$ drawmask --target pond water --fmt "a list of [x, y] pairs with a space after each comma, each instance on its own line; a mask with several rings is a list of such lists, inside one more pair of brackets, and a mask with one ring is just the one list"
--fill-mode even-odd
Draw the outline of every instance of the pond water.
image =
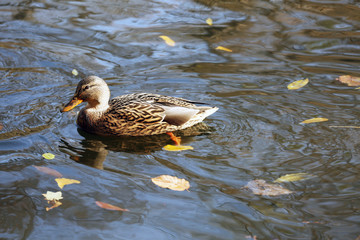
[[[0, 4], [0, 200], [0, 239], [359, 239], [360, 232], [360, 130], [355, 128], [335, 128], [331, 126], [360, 126], [359, 90], [334, 80], [341, 75], [360, 76], [360, 1], [289, 1], [279, 0], [263, 1], [209, 0], [159, 1], [77, 0], [69, 1], [47, 0], [2, 0]], [[113, 96], [129, 93], [148, 92], [187, 98], [219, 107], [219, 111], [207, 118], [204, 126], [175, 134], [182, 136], [183, 144], [192, 146], [194, 150], [175, 152], [164, 151], [162, 147], [172, 142], [167, 135], [141, 138], [104, 138], [85, 133], [77, 128], [75, 121], [78, 108], [66, 113], [59, 112], [72, 96], [80, 78], [92, 74], [105, 78]], [[294, 193], [275, 196], [257, 195], [243, 186], [255, 179], [272, 183], [282, 175], [306, 172], [312, 178], [278, 184]], [[67, 185], [62, 190], [62, 205], [47, 212], [48, 204], [42, 195], [48, 191], [60, 191], [53, 176], [37, 170], [34, 166], [48, 167], [59, 172], [66, 178], [80, 180], [80, 184]], [[186, 179], [191, 185], [189, 191], [174, 191], [158, 187], [151, 182], [151, 178], [164, 174]], [[309, 77], [309, 84], [298, 90], [287, 90], [288, 83]], [[124, 212], [107, 210], [97, 206], [94, 201], [100, 201], [128, 209]], [[303, 120], [317, 117], [329, 118], [326, 123], [298, 124]], [[170, 36], [176, 43], [175, 47], [167, 46], [160, 35]], [[48, 161], [41, 156], [48, 151], [56, 158]], [[225, 47], [233, 51], [216, 50], [218, 46]], [[206, 18], [212, 18], [213, 26], [206, 23]], [[72, 69], [77, 69], [79, 76], [72, 75]]]

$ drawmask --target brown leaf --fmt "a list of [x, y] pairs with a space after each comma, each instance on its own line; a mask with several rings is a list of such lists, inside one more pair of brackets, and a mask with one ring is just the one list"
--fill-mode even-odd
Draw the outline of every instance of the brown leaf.
[[37, 166], [33, 165], [33, 167], [35, 167], [38, 171], [54, 176], [60, 178], [62, 177], [62, 174], [59, 172], [53, 169], [47, 167]]
[[110, 210], [125, 211], [129, 211], [128, 209], [124, 209], [110, 204], [104, 202], [98, 201], [95, 202], [99, 207]]
[[359, 86], [360, 84], [360, 77], [354, 77], [350, 75], [342, 75], [335, 79], [337, 80], [348, 85], [349, 86]]
[[244, 188], [246, 188], [252, 191], [254, 194], [259, 195], [272, 196], [276, 196], [280, 195], [289, 194], [293, 193], [293, 192], [276, 184], [270, 184], [261, 179], [257, 179], [249, 182], [247, 184]]
[[153, 183], [160, 187], [164, 188], [168, 188], [172, 190], [179, 191], [183, 191], [189, 189], [190, 185], [188, 181], [184, 179], [180, 179], [176, 177], [168, 175], [162, 175], [151, 179]]

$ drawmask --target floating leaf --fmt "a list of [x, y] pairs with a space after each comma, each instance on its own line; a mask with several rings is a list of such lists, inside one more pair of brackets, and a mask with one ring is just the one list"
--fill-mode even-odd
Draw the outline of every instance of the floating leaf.
[[207, 24], [211, 26], [213, 25], [213, 22], [211, 18], [207, 18], [206, 21]]
[[62, 189], [65, 185], [74, 184], [78, 184], [81, 182], [79, 181], [74, 179], [62, 178], [56, 178], [55, 180], [60, 188]]
[[292, 174], [287, 174], [283, 176], [282, 176], [274, 181], [274, 182], [278, 183], [283, 182], [292, 182], [307, 179], [314, 177], [314, 176], [311, 175], [306, 173], [296, 173]]
[[63, 204], [59, 201], [51, 201], [48, 203], [53, 205], [50, 207], [46, 207], [46, 211], [48, 211], [61, 205]]
[[289, 194], [293, 193], [293, 192], [276, 184], [270, 184], [265, 182], [265, 180], [259, 179], [248, 182], [247, 185], [243, 187], [246, 188], [250, 190], [255, 194], [257, 195], [274, 196]]
[[189, 146], [177, 145], [167, 145], [163, 147], [164, 150], [169, 151], [178, 151], [189, 150], [193, 150], [193, 147]]
[[63, 199], [62, 194], [62, 192], [60, 191], [56, 192], [48, 191], [47, 192], [46, 194], [42, 194], [45, 198], [45, 200], [50, 201], [58, 201], [62, 199]]
[[232, 50], [228, 48], [226, 48], [222, 46], [219, 46], [214, 49], [219, 50], [230, 52], [232, 52]]
[[35, 167], [38, 171], [54, 176], [60, 178], [62, 177], [62, 174], [59, 172], [53, 169], [47, 167], [37, 166], [33, 165], [33, 167]]
[[295, 81], [289, 84], [287, 87], [289, 90], [295, 90], [303, 87], [308, 84], [309, 80], [307, 77], [306, 79], [300, 80]]
[[151, 179], [153, 183], [160, 187], [164, 188], [168, 188], [172, 190], [179, 191], [183, 191], [189, 189], [190, 185], [188, 181], [184, 179], [180, 179], [176, 177], [168, 175], [162, 175]]
[[72, 72], [73, 75], [76, 76], [78, 75], [78, 71], [75, 69], [73, 69]]
[[48, 160], [51, 160], [55, 158], [55, 155], [51, 153], [46, 153], [42, 154], [43, 157]]
[[170, 37], [162, 35], [163, 36], [159, 36], [160, 38], [164, 40], [167, 45], [171, 46], [175, 46], [175, 41], [173, 41]]
[[98, 201], [95, 202], [99, 207], [110, 210], [125, 211], [129, 211], [128, 209], [124, 209], [110, 204], [104, 202]]
[[348, 85], [349, 86], [359, 86], [360, 84], [360, 77], [354, 77], [350, 75], [342, 75], [344, 76], [340, 76], [337, 78], [335, 79], [337, 80]]
[[308, 119], [301, 122], [300, 124], [303, 124], [314, 123], [328, 121], [328, 119], [326, 118], [310, 118], [312, 119]]

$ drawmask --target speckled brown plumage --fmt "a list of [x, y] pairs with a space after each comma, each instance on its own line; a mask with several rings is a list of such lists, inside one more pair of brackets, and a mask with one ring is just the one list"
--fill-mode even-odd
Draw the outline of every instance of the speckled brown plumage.
[[103, 79], [95, 76], [90, 76], [79, 82], [73, 99], [64, 107], [63, 111], [67, 111], [73, 108], [81, 102], [88, 102], [87, 106], [80, 111], [78, 116], [77, 123], [85, 131], [101, 135], [120, 135], [141, 136], [159, 134], [183, 129], [195, 125], [211, 114], [218, 110], [218, 108], [206, 106], [202, 104], [179, 98], [145, 93], [129, 94], [113, 98], [109, 102], [110, 92], [107, 85]]

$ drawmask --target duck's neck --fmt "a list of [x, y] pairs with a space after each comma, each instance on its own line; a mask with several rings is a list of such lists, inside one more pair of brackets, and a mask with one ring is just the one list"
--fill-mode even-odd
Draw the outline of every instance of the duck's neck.
[[94, 99], [88, 100], [88, 105], [87, 103], [86, 109], [94, 112], [98, 112], [101, 113], [106, 111], [109, 107], [110, 92], [107, 87], [97, 98], [98, 99]]

